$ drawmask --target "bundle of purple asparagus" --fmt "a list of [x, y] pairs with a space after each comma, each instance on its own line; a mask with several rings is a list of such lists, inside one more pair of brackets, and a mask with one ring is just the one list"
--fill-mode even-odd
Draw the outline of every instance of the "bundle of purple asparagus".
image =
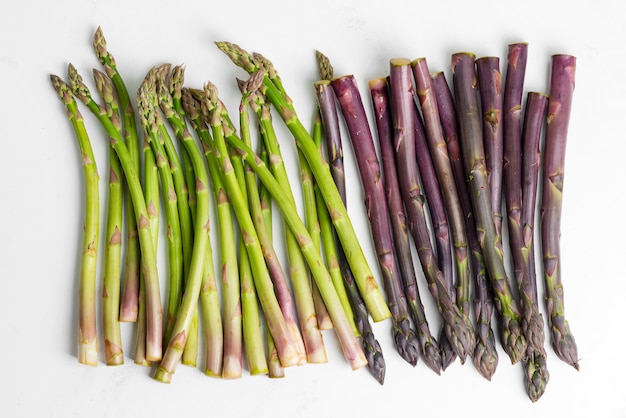
[[[528, 44], [510, 44], [504, 81], [497, 56], [477, 58], [469, 52], [451, 56], [452, 86], [443, 71], [431, 72], [425, 59], [390, 58], [389, 72], [369, 81], [367, 95], [362, 96], [354, 74], [335, 76], [329, 59], [316, 50], [320, 79], [312, 87], [316, 102], [312, 130], [306, 130], [273, 64], [259, 53], [250, 53], [232, 43], [219, 42], [215, 45], [249, 76], [237, 81], [241, 96], [235, 119], [219, 96], [217, 85], [185, 86], [184, 66], [158, 65], [148, 70], [133, 102], [99, 27], [92, 46], [104, 71], [92, 70], [98, 94], [93, 95], [76, 68], [70, 64], [67, 82], [53, 74], [50, 79], [67, 112], [81, 152], [86, 191], [79, 299], [78, 361], [95, 367], [99, 361], [96, 299], [100, 193], [96, 163], [78, 101], [97, 119], [110, 143], [102, 294], [104, 357], [106, 365], [123, 365], [125, 355], [120, 329], [123, 322], [135, 322], [134, 362], [153, 367], [153, 378], [169, 384], [180, 362], [195, 367], [200, 346], [204, 348], [205, 375], [239, 379], [246, 363], [250, 373], [282, 378], [288, 366], [328, 362], [323, 333], [332, 329], [349, 366], [354, 370], [366, 366], [381, 385], [386, 367], [381, 346], [370, 322], [391, 321], [391, 338], [399, 355], [414, 367], [420, 359], [438, 375], [458, 358], [462, 364], [469, 356], [479, 373], [490, 381], [498, 365], [498, 348], [502, 348], [513, 362], [523, 363], [526, 392], [533, 402], [542, 397], [549, 379], [535, 260], [535, 207], [540, 199], [542, 266], [550, 340], [557, 357], [579, 369], [576, 344], [564, 314], [559, 244], [565, 149], [574, 86], [575, 58], [568, 55], [553, 55], [549, 93], [523, 92]], [[341, 126], [343, 120], [355, 156], [370, 234], [356, 232], [347, 209]], [[297, 146], [301, 182], [297, 188], [289, 177], [272, 116], [277, 113]], [[433, 302], [442, 328], [435, 338], [419, 290], [421, 279]], [[157, 260], [161, 217], [166, 221], [167, 275], [159, 274]], [[371, 239], [379, 269], [371, 270], [360, 242]], [[278, 208], [285, 235], [274, 236], [272, 207]], [[209, 228], [212, 204], [218, 217], [215, 236]], [[280, 258], [275, 246], [285, 245], [287, 259]], [[492, 322], [494, 311], [500, 327], [496, 334]], [[214, 260], [213, 245], [219, 246], [219, 260]], [[167, 287], [167, 297], [161, 301], [161, 287]], [[368, 103], [375, 119], [368, 121]], [[540, 149], [545, 125], [545, 148]]]

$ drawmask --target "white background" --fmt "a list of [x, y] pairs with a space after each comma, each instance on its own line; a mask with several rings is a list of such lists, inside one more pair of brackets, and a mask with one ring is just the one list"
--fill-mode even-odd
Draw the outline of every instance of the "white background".
[[[334, 416], [509, 416], [626, 417], [623, 349], [626, 343], [621, 296], [626, 292], [625, 275], [623, 156], [626, 149], [623, 130], [625, 82], [624, 40], [626, 36], [617, 1], [404, 1], [210, 1], [144, 2], [59, 0], [52, 2], [21, 0], [0, 5], [0, 139], [0, 360], [0, 417], [80, 417], [181, 416], [290, 417]], [[75, 342], [77, 272], [82, 220], [82, 176], [75, 140], [63, 109], [48, 80], [50, 72], [64, 76], [69, 61], [89, 80], [91, 68], [99, 66], [90, 48], [93, 33], [100, 24], [131, 93], [151, 66], [166, 62], [187, 64], [187, 85], [200, 87], [207, 79], [217, 84], [228, 107], [237, 109], [235, 77], [245, 77], [212, 43], [224, 39], [265, 55], [275, 63], [304, 123], [309, 122], [315, 95], [311, 87], [317, 76], [314, 52], [317, 48], [330, 57], [337, 75], [353, 73], [363, 88], [371, 77], [385, 76], [390, 57], [427, 58], [431, 70], [449, 71], [450, 54], [461, 51], [506, 57], [507, 44], [522, 41], [530, 43], [525, 90], [546, 91], [551, 53], [568, 53], [579, 57], [567, 155], [562, 232], [563, 275], [567, 317], [578, 343], [581, 371], [562, 363], [547, 344], [550, 379], [545, 395], [533, 405], [525, 395], [521, 365], [511, 365], [500, 349], [500, 365], [491, 383], [482, 378], [471, 363], [455, 363], [439, 377], [419, 362], [415, 369], [399, 358], [391, 342], [389, 321], [375, 324], [375, 332], [383, 346], [388, 371], [382, 387], [363, 369], [352, 372], [340, 353], [332, 331], [324, 332], [330, 362], [287, 369], [285, 379], [245, 376], [229, 382], [204, 376], [201, 370], [180, 366], [170, 386], [153, 381], [148, 370], [132, 363], [132, 325], [124, 325], [126, 364], [118, 367], [88, 367], [77, 364]], [[346, 166], [350, 195], [350, 212], [372, 266], [376, 270], [354, 158], [346, 139]], [[92, 117], [83, 107], [99, 164], [104, 193], [106, 144]], [[282, 149], [295, 180], [297, 173], [293, 143], [285, 130]], [[434, 331], [439, 323], [427, 292], [421, 288]]]

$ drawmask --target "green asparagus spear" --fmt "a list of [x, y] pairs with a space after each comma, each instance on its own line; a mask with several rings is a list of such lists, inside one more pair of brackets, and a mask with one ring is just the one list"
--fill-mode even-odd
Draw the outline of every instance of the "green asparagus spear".
[[[120, 108], [123, 113], [123, 124], [122, 137], [128, 151], [136, 172], [140, 172], [140, 165], [139, 147], [140, 143], [133, 104], [125, 84], [119, 72], [113, 55], [108, 50], [102, 27], [98, 27], [93, 38], [93, 47], [96, 57], [104, 68], [107, 75], [112, 81], [117, 94]], [[132, 200], [128, 199], [127, 203], [128, 221], [128, 229], [126, 237], [126, 256], [124, 273], [122, 298], [120, 308], [120, 322], [133, 322], [137, 321], [140, 266], [140, 242], [138, 241], [137, 228]]]
[[80, 149], [81, 159], [85, 181], [85, 198], [83, 239], [81, 249], [81, 263], [79, 283], [79, 314], [77, 346], [78, 350], [78, 361], [84, 365], [97, 366], [98, 361], [96, 301], [96, 273], [98, 249], [99, 219], [99, 178], [96, 162], [83, 118], [71, 93], [70, 87], [56, 75], [51, 75], [51, 81], [54, 88], [65, 107]]
[[168, 297], [164, 335], [164, 345], [170, 340], [171, 335], [182, 296], [183, 265], [180, 220], [178, 212], [177, 197], [169, 162], [160, 137], [160, 130], [159, 126], [163, 126], [163, 121], [156, 105], [157, 101], [156, 94], [156, 68], [153, 68], [146, 76], [139, 88], [137, 94], [137, 108], [141, 123], [145, 131], [146, 139], [153, 151], [159, 174], [164, 201], [167, 233], [169, 278]]
[[[123, 192], [122, 188], [123, 176], [119, 160], [112, 149], [109, 149], [109, 158], [108, 198], [106, 213], [106, 236], [105, 267], [102, 292], [103, 329], [105, 349], [105, 361], [107, 365], [119, 365], [124, 363], [119, 316], [120, 283], [121, 271], [121, 238], [123, 211]], [[113, 90], [113, 85], [106, 75], [99, 71], [94, 69], [94, 79], [100, 95], [104, 102], [108, 115], [121, 132], [119, 108], [116, 96]]]

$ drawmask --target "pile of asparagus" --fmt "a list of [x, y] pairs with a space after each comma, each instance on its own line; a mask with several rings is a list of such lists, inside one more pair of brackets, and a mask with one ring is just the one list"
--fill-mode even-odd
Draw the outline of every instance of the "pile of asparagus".
[[[549, 95], [530, 92], [523, 107], [522, 96], [527, 44], [510, 44], [505, 81], [501, 77], [498, 58], [461, 53], [452, 55], [453, 91], [442, 73], [430, 73], [425, 59], [391, 59], [389, 76], [373, 79], [368, 86], [375, 118], [376, 144], [354, 76], [335, 76], [328, 58], [318, 51], [319, 81], [313, 85], [317, 99], [310, 129], [305, 128], [271, 61], [225, 41], [215, 45], [249, 76], [237, 82], [242, 95], [237, 112], [229, 112], [214, 83], [189, 88], [184, 81], [185, 66], [164, 64], [149, 69], [134, 98], [129, 93], [99, 27], [92, 42], [101, 69], [93, 69], [94, 96], [75, 67], [70, 64], [66, 80], [52, 74], [51, 80], [75, 132], [85, 176], [85, 209], [79, 293], [78, 362], [95, 366], [99, 362], [96, 299], [100, 222], [99, 176], [95, 158], [78, 102], [97, 118], [109, 143], [102, 289], [101, 296], [105, 364], [124, 364], [121, 322], [135, 322], [134, 363], [154, 367], [154, 379], [170, 383], [179, 363], [196, 366], [200, 354], [207, 376], [241, 378], [245, 366], [251, 375], [284, 376], [286, 366], [328, 362], [322, 331], [332, 329], [352, 370], [367, 366], [380, 385], [384, 383], [385, 361], [371, 323], [389, 319], [397, 354], [414, 366], [420, 357], [438, 375], [458, 357], [462, 363], [470, 356], [481, 375], [490, 380], [499, 360], [491, 321], [495, 305], [500, 324], [500, 344], [513, 363], [523, 361], [528, 396], [535, 402], [542, 394], [549, 379], [535, 273], [534, 223], [539, 177], [542, 172], [541, 236], [547, 308], [552, 346], [559, 357], [578, 369], [576, 344], [565, 319], [559, 257], [559, 233], [565, 147], [574, 82], [575, 57], [554, 55]], [[380, 288], [347, 214], [341, 114], [357, 160], [373, 242], [384, 289]], [[292, 189], [272, 118], [278, 114], [297, 145], [301, 187]], [[417, 287], [422, 272], [443, 324], [437, 338], [432, 334]], [[164, 229], [167, 249], [167, 279], [160, 279], [157, 260], [159, 237]], [[544, 120], [547, 125], [542, 170], [538, 161]], [[510, 250], [515, 277], [508, 278], [504, 254]], [[283, 237], [274, 236], [276, 218], [284, 222]], [[285, 246], [286, 261], [275, 252], [278, 241]], [[414, 266], [413, 246], [422, 269]], [[219, 237], [215, 256], [211, 236]], [[218, 220], [211, 224], [212, 207]], [[161, 301], [161, 287], [168, 297]]]

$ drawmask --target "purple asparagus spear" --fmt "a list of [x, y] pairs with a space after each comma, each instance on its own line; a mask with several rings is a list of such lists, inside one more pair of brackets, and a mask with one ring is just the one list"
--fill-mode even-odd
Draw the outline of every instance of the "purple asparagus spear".
[[544, 153], [543, 178], [543, 191], [541, 203], [541, 228], [543, 263], [548, 321], [551, 331], [551, 343], [558, 357], [579, 370], [577, 346], [564, 315], [564, 300], [561, 274], [560, 231], [564, 174], [564, 163], [568, 130], [575, 81], [576, 57], [569, 55], [553, 55], [552, 62], [549, 98], [548, 102], [547, 125]]
[[486, 379], [490, 380], [496, 370], [498, 363], [498, 354], [495, 343], [495, 338], [491, 324], [493, 309], [493, 298], [480, 245], [478, 241], [475, 222], [465, 176], [459, 140], [458, 123], [453, 96], [443, 72], [437, 72], [431, 76], [433, 89], [436, 95], [439, 114], [453, 172], [459, 195], [461, 206], [465, 217], [468, 242], [470, 249], [470, 259], [475, 291], [474, 310], [476, 321], [476, 347], [474, 351], [473, 360], [475, 366]]
[[388, 305], [392, 314], [394, 339], [399, 355], [414, 366], [417, 362], [419, 354], [418, 342], [414, 333], [410, 326], [406, 301], [402, 288], [389, 221], [389, 213], [385, 196], [379, 162], [365, 110], [357, 84], [352, 74], [332, 79], [331, 84], [340, 106], [354, 150], [365, 195], [365, 203], [377, 257], [381, 271], [388, 301]]
[[439, 375], [442, 368], [442, 360], [438, 343], [431, 333], [419, 292], [411, 249], [405, 209], [400, 192], [393, 141], [393, 132], [389, 99], [388, 84], [386, 78], [377, 78], [368, 82], [374, 110], [386, 195], [389, 206], [390, 219], [398, 262], [405, 293], [420, 345], [420, 353], [426, 365]]

